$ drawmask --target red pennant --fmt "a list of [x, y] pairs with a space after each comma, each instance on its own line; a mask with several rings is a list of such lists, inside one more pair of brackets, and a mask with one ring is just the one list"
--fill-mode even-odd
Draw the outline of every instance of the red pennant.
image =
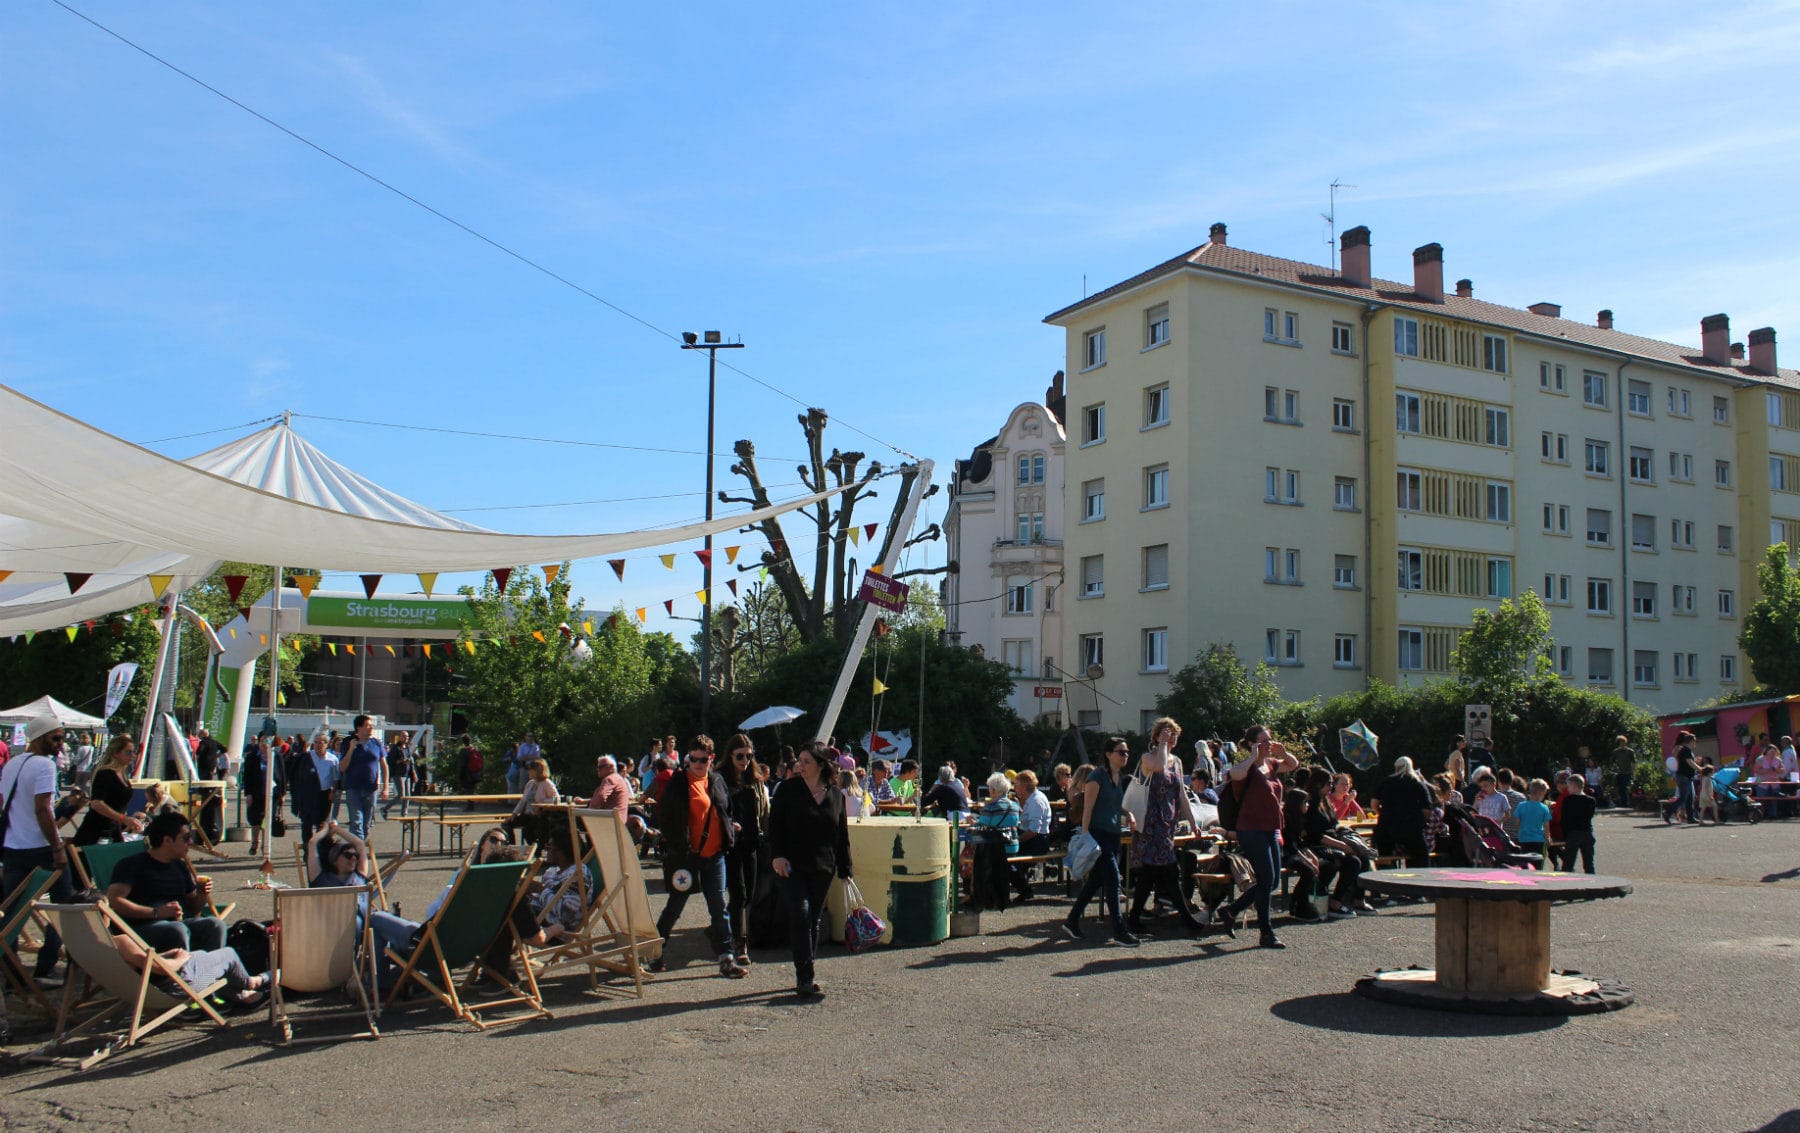
[[728, 579], [726, 583], [730, 591], [734, 597], [738, 595], [738, 580], [734, 579]]
[[701, 549], [694, 552], [695, 556], [699, 559], [703, 566], [710, 567], [712, 559], [712, 551], [708, 549]]
[[663, 604], [665, 608], [666, 613], [672, 616], [673, 612], [673, 599], [665, 600]]
[[119, 621], [112, 621], [111, 626], [115, 638], [122, 638], [124, 634], [124, 624]]
[[875, 532], [877, 530], [878, 524], [872, 522], [864, 525], [863, 529], [865, 538], [872, 539]]
[[615, 611], [606, 620], [605, 626], [609, 629], [616, 629], [620, 622], [622, 617], [620, 613]]
[[244, 606], [239, 608], [239, 612], [248, 623], [252, 611], [250, 607]]
[[382, 577], [382, 574], [364, 574], [360, 576], [365, 592], [366, 597], [372, 599]]
[[65, 576], [71, 595], [77, 593], [92, 577], [92, 573], [81, 573], [65, 572]]
[[240, 595], [248, 580], [247, 576], [241, 575], [227, 575], [222, 578], [227, 588], [228, 598], [233, 605], [237, 604]]
[[503, 594], [506, 590], [508, 582], [513, 569], [509, 567], [507, 568], [495, 568], [491, 572], [496, 584], [497, 589]]
[[91, 619], [85, 621], [82, 623], [90, 634], [92, 634], [98, 621]]
[[614, 571], [619, 581], [623, 581], [626, 563], [626, 559], [609, 559], [608, 563]]

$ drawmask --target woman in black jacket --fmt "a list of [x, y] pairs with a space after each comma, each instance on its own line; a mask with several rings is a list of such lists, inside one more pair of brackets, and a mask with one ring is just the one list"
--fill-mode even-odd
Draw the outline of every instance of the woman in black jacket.
[[789, 935], [795, 969], [796, 994], [803, 999], [813, 999], [824, 994], [814, 979], [814, 958], [829, 885], [834, 874], [847, 880], [852, 877], [845, 801], [841, 790], [833, 784], [835, 768], [824, 753], [824, 745], [816, 741], [805, 746], [796, 758], [797, 776], [782, 781], [773, 798], [769, 816], [769, 835], [774, 871], [781, 878], [789, 910]]
[[1426, 818], [1435, 801], [1416, 771], [1410, 758], [1403, 756], [1395, 761], [1393, 774], [1380, 784], [1375, 797], [1379, 811], [1375, 834], [1375, 848], [1380, 856], [1403, 854], [1409, 866], [1422, 867], [1428, 864], [1430, 852], [1425, 837]]
[[748, 907], [755, 890], [761, 850], [770, 807], [768, 791], [757, 771], [752, 742], [746, 734], [738, 733], [727, 744], [727, 756], [721, 769], [730, 791], [730, 816], [737, 835], [726, 861], [730, 919], [734, 933], [737, 963], [744, 967], [750, 963], [749, 946]]

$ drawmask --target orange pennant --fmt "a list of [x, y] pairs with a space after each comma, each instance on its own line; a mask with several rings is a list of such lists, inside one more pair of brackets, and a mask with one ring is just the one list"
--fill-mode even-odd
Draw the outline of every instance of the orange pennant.
[[546, 585], [552, 585], [560, 574], [561, 566], [560, 564], [545, 565], [541, 568], [544, 574]]
[[[0, 571], [0, 582], [3, 582], [10, 577], [13, 572], [9, 570]], [[161, 593], [159, 589], [157, 595], [159, 598]], [[173, 576], [160, 576], [168, 578]]]
[[296, 587], [301, 592], [303, 599], [309, 599], [320, 580], [320, 576], [316, 574], [298, 574], [293, 577], [293, 581]]
[[264, 633], [259, 634], [260, 642], [263, 646], [268, 646], [268, 635]]
[[658, 556], [666, 569], [673, 569], [676, 556], [671, 553]]
[[428, 659], [431, 655], [431, 643], [421, 643], [420, 648], [424, 656]]
[[741, 549], [741, 545], [735, 546], [727, 546], [725, 549], [728, 564], [734, 563], [738, 554]]
[[539, 642], [542, 643], [547, 641], [546, 635], [540, 630], [533, 630], [530, 635]]
[[427, 597], [431, 597], [438, 577], [436, 572], [422, 573], [417, 575], [424, 593]]
[[642, 623], [647, 620], [647, 608], [637, 608], [635, 612], [638, 620]]
[[345, 643], [345, 649], [350, 655], [355, 656], [356, 654], [356, 645], [349, 643]]

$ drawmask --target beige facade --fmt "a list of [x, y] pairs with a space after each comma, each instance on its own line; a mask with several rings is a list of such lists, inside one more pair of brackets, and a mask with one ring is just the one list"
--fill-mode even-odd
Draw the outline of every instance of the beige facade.
[[1231, 249], [1218, 225], [1210, 243], [1047, 318], [1065, 330], [1069, 368], [1064, 560], [1070, 598], [1060, 647], [1074, 672], [1099, 663], [1097, 726], [1143, 728], [1169, 675], [1211, 642], [1232, 642], [1245, 660], [1269, 660], [1290, 696], [1329, 695], [1362, 687], [1371, 676], [1402, 684], [1448, 674], [1450, 652], [1474, 610], [1534, 588], [1551, 604], [1558, 667], [1573, 681], [1618, 692], [1652, 709], [1674, 710], [1752, 681], [1734, 642], [1768, 538], [1800, 527], [1800, 374], [1775, 367], [1773, 331], [1755, 331], [1756, 358], [1734, 358], [1713, 319], [1700, 352], [1613, 331], [1608, 311], [1593, 325], [1566, 320], [1551, 303], [1523, 310], [1475, 300], [1467, 280], [1445, 295], [1440, 247], [1419, 248], [1411, 286], [1371, 278], [1367, 229], [1346, 233], [1343, 271]]

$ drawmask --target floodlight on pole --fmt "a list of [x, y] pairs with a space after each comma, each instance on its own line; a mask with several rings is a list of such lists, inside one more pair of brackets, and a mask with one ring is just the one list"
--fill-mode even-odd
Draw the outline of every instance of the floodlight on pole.
[[[716, 352], [720, 349], [742, 348], [744, 343], [724, 343], [720, 331], [704, 331], [704, 343], [697, 341], [699, 336], [692, 332], [683, 332], [681, 350], [706, 350], [709, 356], [705, 461], [705, 519], [710, 523], [714, 513], [714, 457], [716, 410]], [[702, 593], [701, 636], [701, 732], [709, 733], [711, 636], [710, 616], [712, 607], [713, 567], [712, 563], [713, 537], [710, 532], [705, 536], [704, 577]]]

